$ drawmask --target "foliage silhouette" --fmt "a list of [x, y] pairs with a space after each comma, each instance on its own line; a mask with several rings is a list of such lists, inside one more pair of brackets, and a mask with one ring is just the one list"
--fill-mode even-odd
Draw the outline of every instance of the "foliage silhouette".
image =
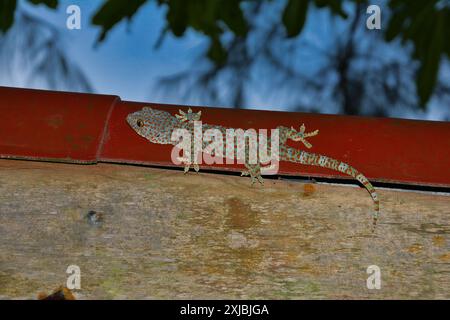
[[[419, 65], [415, 77], [416, 92], [419, 98], [417, 105], [424, 109], [440, 85], [438, 78], [440, 68], [446, 59], [450, 57], [450, 43], [448, 34], [450, 30], [450, 8], [447, 1], [439, 0], [415, 1], [398, 0], [385, 0], [389, 14], [383, 16], [383, 25], [388, 26], [380, 31], [387, 43], [400, 41], [405, 48], [412, 44], [413, 50], [409, 51], [411, 61], [417, 61]], [[229, 0], [151, 0], [167, 8], [166, 25], [161, 40], [168, 31], [177, 37], [182, 37], [189, 28], [205, 35], [209, 40], [209, 47], [205, 55], [214, 65], [211, 71], [218, 72], [236, 64], [236, 54], [230, 50], [240, 50], [242, 60], [252, 64], [250, 55], [245, 56], [245, 44], [251, 30], [255, 31], [255, 27], [251, 28], [253, 16], [249, 12], [263, 4], [273, 4], [279, 2], [267, 0], [255, 1]], [[364, 24], [363, 18], [355, 20], [355, 15], [348, 11], [353, 6], [357, 14], [364, 15], [363, 9], [367, 7], [368, 0], [349, 0], [345, 1], [327, 0], [288, 0], [282, 3], [283, 9], [279, 13], [276, 23], [282, 27], [283, 37], [287, 40], [301, 37], [303, 28], [313, 8], [321, 10], [328, 10], [336, 18], [349, 20], [349, 32], [356, 32], [357, 25], [352, 27], [353, 23]], [[110, 30], [123, 20], [130, 20], [149, 0], [105, 0], [92, 18], [92, 24], [100, 27], [101, 31], [98, 41], [101, 42], [105, 40]], [[359, 106], [354, 105], [351, 95], [358, 94], [358, 88], [352, 88], [353, 83], [349, 77], [350, 64], [356, 55], [353, 35], [351, 33], [344, 42], [336, 61], [341, 77], [340, 87], [343, 110], [347, 113], [353, 114], [360, 113]], [[12, 26], [16, 7], [16, 0], [1, 0], [0, 5], [0, 31], [5, 32]], [[57, 8], [58, 0], [27, 0], [34, 4], [43, 4], [50, 8]], [[242, 88], [238, 88], [234, 101], [238, 101], [237, 97], [242, 96]], [[224, 39], [224, 34], [231, 35], [232, 41]], [[209, 77], [214, 79], [214, 74], [209, 71]], [[209, 78], [206, 74], [203, 79]]]

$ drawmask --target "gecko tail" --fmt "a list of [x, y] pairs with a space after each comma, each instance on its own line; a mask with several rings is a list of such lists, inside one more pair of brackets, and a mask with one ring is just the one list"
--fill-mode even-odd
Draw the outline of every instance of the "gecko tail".
[[374, 231], [378, 220], [380, 208], [378, 195], [375, 189], [369, 181], [364, 175], [348, 164], [326, 156], [307, 152], [288, 147], [287, 150], [287, 161], [313, 166], [323, 167], [349, 175], [359, 181], [369, 193], [374, 203], [374, 208], [372, 226], [372, 232]]

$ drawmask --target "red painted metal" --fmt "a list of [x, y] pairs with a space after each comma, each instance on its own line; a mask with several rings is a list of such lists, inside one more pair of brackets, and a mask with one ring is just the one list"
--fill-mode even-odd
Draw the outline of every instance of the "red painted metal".
[[[92, 163], [97, 161], [172, 166], [170, 158], [171, 146], [153, 144], [134, 133], [125, 120], [127, 114], [147, 106], [166, 110], [175, 114], [181, 106], [121, 101], [118, 97], [97, 95], [5, 88], [0, 89], [0, 157], [7, 158], [36, 159], [85, 163]], [[232, 127], [263, 129], [272, 129], [279, 125], [299, 127], [304, 122], [308, 131], [320, 130], [319, 135], [308, 139], [314, 146], [308, 151], [323, 154], [347, 162], [362, 172], [372, 181], [430, 186], [450, 187], [450, 123], [395, 119], [301, 113], [192, 107], [194, 111], [202, 110], [202, 122]], [[279, 174], [334, 178], [349, 178], [341, 174], [327, 169], [282, 162]], [[232, 166], [214, 165], [214, 169], [240, 171], [243, 166], [236, 165]], [[299, 143], [291, 143], [292, 147], [305, 148]]]
[[98, 152], [101, 145], [108, 116], [118, 98], [113, 96], [58, 92], [0, 87], [0, 158], [8, 158], [87, 163], [96, 163], [99, 156]]

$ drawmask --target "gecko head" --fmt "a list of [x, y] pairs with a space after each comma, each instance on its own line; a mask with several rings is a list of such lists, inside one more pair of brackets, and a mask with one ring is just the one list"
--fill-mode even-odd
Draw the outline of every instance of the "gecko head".
[[176, 118], [169, 113], [165, 111], [153, 109], [149, 107], [144, 107], [143, 109], [129, 114], [126, 119], [130, 126], [136, 133], [154, 143], [163, 144], [170, 144], [172, 131], [179, 122]]

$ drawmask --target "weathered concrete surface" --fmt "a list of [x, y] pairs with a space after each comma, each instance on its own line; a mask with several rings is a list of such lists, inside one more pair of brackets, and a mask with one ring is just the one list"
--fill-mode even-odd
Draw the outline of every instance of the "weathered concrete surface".
[[[450, 197], [445, 195], [380, 190], [382, 214], [375, 235], [370, 234], [370, 213], [372, 205], [369, 195], [361, 188], [267, 180], [265, 186], [250, 187], [248, 178], [201, 173], [185, 175], [180, 171], [105, 164], [86, 166], [2, 160], [0, 164], [0, 298], [36, 298], [39, 291], [49, 292], [66, 282], [66, 268], [73, 263], [81, 268], [81, 289], [74, 292], [81, 299], [136, 298], [273, 298], [277, 299], [330, 298], [346, 299], [357, 298], [450, 298]], [[370, 264], [381, 267], [382, 290], [366, 289], [367, 268]], [[104, 222], [100, 227], [89, 224], [85, 216], [90, 209], [104, 214]]]

